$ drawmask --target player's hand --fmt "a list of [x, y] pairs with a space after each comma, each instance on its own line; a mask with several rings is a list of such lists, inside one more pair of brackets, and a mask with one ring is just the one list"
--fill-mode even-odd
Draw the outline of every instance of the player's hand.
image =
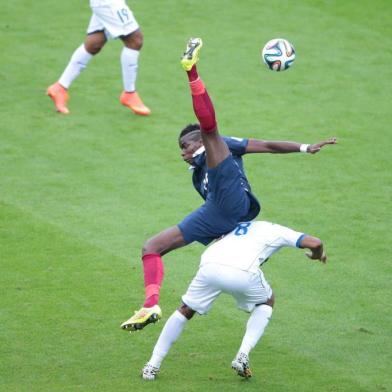
[[323, 146], [331, 144], [335, 144], [337, 143], [337, 139], [336, 137], [332, 137], [332, 138], [326, 140], [318, 143], [309, 145], [307, 152], [311, 154], [314, 154], [320, 151]]
[[323, 251], [321, 255], [313, 253], [314, 252], [309, 253], [305, 253], [306, 256], [310, 259], [314, 260], [318, 260], [323, 263], [325, 264], [327, 261], [327, 256], [325, 252]]

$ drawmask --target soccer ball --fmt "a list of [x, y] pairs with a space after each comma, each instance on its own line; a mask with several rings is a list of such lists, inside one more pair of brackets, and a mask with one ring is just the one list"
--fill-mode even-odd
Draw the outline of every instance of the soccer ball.
[[262, 58], [264, 62], [268, 68], [274, 71], [283, 71], [287, 69], [291, 66], [295, 59], [295, 50], [292, 44], [288, 41], [284, 39], [280, 38], [276, 38], [271, 40], [267, 42], [262, 51]]

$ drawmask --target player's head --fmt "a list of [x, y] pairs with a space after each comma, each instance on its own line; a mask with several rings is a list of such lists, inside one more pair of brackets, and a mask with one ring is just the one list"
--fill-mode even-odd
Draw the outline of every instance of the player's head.
[[183, 160], [190, 164], [194, 163], [193, 162], [193, 156], [194, 152], [198, 150], [203, 144], [201, 136], [200, 125], [198, 124], [189, 124], [181, 131], [179, 137], [178, 141], [181, 152], [181, 156]]

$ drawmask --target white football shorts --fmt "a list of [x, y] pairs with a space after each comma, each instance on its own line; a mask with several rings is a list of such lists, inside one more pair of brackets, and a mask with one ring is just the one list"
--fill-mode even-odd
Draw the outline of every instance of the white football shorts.
[[108, 39], [113, 38], [117, 38], [121, 36], [126, 36], [139, 29], [139, 26], [132, 12], [124, 0], [110, 2], [97, 6], [91, 6], [93, 13], [87, 29], [87, 35], [99, 31], [103, 31]]
[[247, 312], [251, 312], [256, 305], [264, 303], [272, 296], [272, 289], [266, 280], [262, 271], [252, 272], [242, 270], [228, 266], [212, 263], [206, 263], [201, 267], [189, 286], [186, 294], [182, 296], [182, 302], [198, 313], [203, 314], [207, 313], [215, 300], [222, 292], [232, 295], [236, 301], [238, 308]]

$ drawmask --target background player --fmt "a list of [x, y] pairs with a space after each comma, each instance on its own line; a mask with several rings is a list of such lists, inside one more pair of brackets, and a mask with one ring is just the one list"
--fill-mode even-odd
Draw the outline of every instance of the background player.
[[187, 72], [191, 91], [194, 110], [200, 125], [190, 125], [182, 131], [179, 141], [183, 159], [194, 166], [193, 182], [196, 188], [205, 200], [204, 204], [186, 217], [178, 225], [168, 228], [147, 241], [143, 247], [142, 256], [144, 273], [145, 299], [143, 307], [121, 325], [122, 329], [131, 330], [142, 329], [149, 323], [157, 321], [161, 316], [161, 310], [158, 305], [160, 289], [164, 274], [162, 256], [170, 251], [196, 241], [206, 245], [215, 239], [231, 231], [239, 222], [252, 220], [257, 216], [260, 210], [259, 202], [251, 192], [250, 186], [243, 170], [241, 155], [247, 152], [306, 152], [317, 153], [324, 145], [336, 143], [334, 139], [311, 145], [303, 145], [291, 142], [269, 142], [251, 139], [223, 139], [218, 132], [214, 109], [203, 82], [199, 77], [196, 67], [202, 42], [200, 38], [189, 40], [182, 62], [183, 67]]
[[58, 81], [47, 88], [47, 93], [54, 103], [57, 111], [64, 114], [69, 114], [69, 110], [67, 106], [68, 97], [68, 90], [73, 81], [89, 63], [93, 56], [100, 52], [100, 51], [106, 43], [108, 38], [120, 38], [124, 44], [121, 54], [121, 64], [124, 90], [120, 97], [120, 102], [125, 106], [131, 109], [135, 114], [142, 115], [148, 115], [152, 112], [142, 101], [137, 93], [135, 84], [137, 76], [139, 53], [142, 47], [143, 41], [143, 36], [139, 26], [132, 12], [127, 5], [124, 0], [90, 0], [90, 6], [92, 10], [92, 15], [87, 30], [87, 35], [84, 43], [76, 49], [63, 73]]
[[142, 371], [142, 377], [147, 380], [154, 380], [164, 359], [173, 343], [177, 340], [186, 324], [196, 312], [202, 315], [207, 313], [216, 299], [222, 292], [232, 295], [237, 302], [237, 306], [241, 309], [251, 313], [247, 323], [245, 334], [237, 354], [232, 362], [232, 367], [240, 376], [248, 378], [252, 375], [249, 365], [249, 354], [261, 337], [271, 317], [274, 303], [274, 294], [259, 267], [274, 253], [285, 246], [303, 248], [308, 248], [312, 252], [305, 254], [311, 259], [326, 263], [327, 257], [323, 249], [323, 244], [318, 238], [303, 234], [273, 223], [262, 221], [240, 223], [230, 234], [211, 245], [202, 255], [199, 269], [182, 300], [183, 304], [169, 317], [154, 348], [152, 356]]

